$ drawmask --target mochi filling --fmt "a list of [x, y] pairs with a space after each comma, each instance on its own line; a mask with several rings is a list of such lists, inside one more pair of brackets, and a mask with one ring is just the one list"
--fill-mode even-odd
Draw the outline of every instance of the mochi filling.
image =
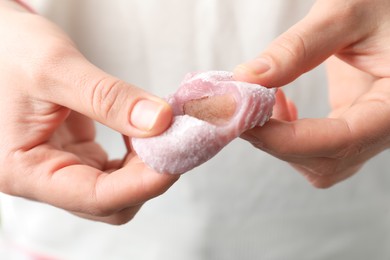
[[275, 102], [276, 89], [270, 89], [254, 84], [234, 80], [232, 73], [223, 71], [210, 71], [198, 73], [190, 73], [186, 75], [179, 88], [175, 93], [167, 98], [168, 103], [172, 106], [174, 117], [171, 125], [162, 135], [146, 138], [132, 138], [132, 144], [133, 148], [142, 161], [150, 167], [161, 173], [182, 174], [194, 168], [207, 161], [217, 154], [221, 149], [248, 129], [264, 125], [272, 115], [272, 109]]

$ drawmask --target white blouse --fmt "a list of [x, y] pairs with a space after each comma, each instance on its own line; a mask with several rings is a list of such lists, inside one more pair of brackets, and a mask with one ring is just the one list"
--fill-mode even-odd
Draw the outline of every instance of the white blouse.
[[[259, 259], [263, 260], [308, 259], [389, 259], [390, 255], [390, 210], [390, 178], [386, 165], [388, 150], [370, 161], [358, 174], [328, 190], [316, 190], [287, 164], [253, 148], [243, 140], [236, 139], [211, 160], [183, 176], [169, 191], [145, 204], [134, 220], [124, 226], [112, 226], [82, 219], [47, 205], [5, 195], [1, 196], [1, 220], [3, 241], [34, 252], [71, 260], [99, 259], [174, 260], [231, 260]], [[175, 91], [184, 75], [191, 71], [218, 70], [232, 70], [234, 66], [255, 56], [277, 36], [301, 18], [309, 9], [313, 1], [301, 0], [163, 0], [114, 0], [110, 1], [74, 0], [61, 1], [31, 0], [31, 4], [36, 10], [61, 26], [73, 39], [89, 60], [109, 73], [158, 95], [165, 96]], [[297, 103], [300, 117], [325, 117], [328, 111], [326, 82], [323, 67], [306, 74], [285, 88], [287, 95]], [[111, 157], [122, 157], [125, 151], [119, 135], [98, 124], [98, 139], [109, 152]]]

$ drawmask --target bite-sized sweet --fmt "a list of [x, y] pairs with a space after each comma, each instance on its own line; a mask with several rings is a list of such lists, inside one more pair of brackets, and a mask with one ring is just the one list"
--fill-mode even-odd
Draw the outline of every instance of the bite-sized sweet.
[[275, 102], [275, 89], [269, 89], [258, 85], [234, 80], [232, 73], [223, 71], [211, 71], [200, 73], [191, 73], [186, 76], [177, 92], [169, 97], [168, 102], [173, 108], [174, 116], [172, 124], [165, 132], [158, 136], [146, 138], [132, 138], [132, 144], [133, 148], [143, 162], [158, 172], [176, 174], [182, 174], [205, 162], [214, 156], [226, 145], [245, 131], [256, 126], [262, 126], [272, 116], [272, 108]]

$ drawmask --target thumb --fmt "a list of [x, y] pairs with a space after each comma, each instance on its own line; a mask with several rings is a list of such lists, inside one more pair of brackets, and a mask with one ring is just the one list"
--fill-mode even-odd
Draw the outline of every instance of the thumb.
[[68, 60], [64, 66], [68, 66], [70, 68], [60, 68], [67, 73], [54, 73], [56, 74], [54, 91], [50, 91], [50, 101], [57, 104], [67, 107], [103, 124], [127, 136], [136, 137], [144, 137], [156, 135], [164, 131], [170, 125], [172, 118], [172, 111], [170, 105], [163, 100], [146, 92], [143, 90], [116, 78], [104, 72], [87, 61], [83, 58], [77, 57], [70, 61]]
[[255, 83], [269, 87], [279, 87], [291, 82], [302, 74], [317, 66], [333, 54], [352, 43], [357, 41], [361, 36], [361, 31], [354, 28], [359, 28], [358, 23], [362, 20], [358, 12], [341, 1], [327, 0], [323, 1], [319, 0], [313, 7], [307, 16], [277, 38], [256, 58], [248, 62], [238, 65], [234, 71], [234, 76], [236, 80], [245, 81]]

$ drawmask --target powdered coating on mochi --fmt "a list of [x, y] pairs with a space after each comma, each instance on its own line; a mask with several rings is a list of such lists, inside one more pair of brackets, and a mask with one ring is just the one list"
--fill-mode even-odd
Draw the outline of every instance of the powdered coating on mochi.
[[[132, 144], [134, 149], [143, 162], [158, 172], [164, 173], [181, 174], [209, 160], [231, 141], [247, 130], [256, 126], [261, 126], [270, 118], [275, 100], [275, 89], [268, 89], [255, 84], [234, 81], [232, 73], [221, 71], [212, 71], [200, 73], [191, 73], [186, 76], [177, 92], [167, 98], [168, 102], [172, 107], [174, 114], [173, 122], [169, 129], [159, 136], [147, 138], [132, 138]], [[235, 110], [228, 120], [214, 121], [219, 123], [213, 124], [185, 114], [185, 106], [190, 102], [215, 97], [220, 97], [230, 95], [235, 103]], [[213, 116], [220, 114], [213, 112]]]
[[212, 146], [208, 148], [208, 152], [200, 152], [217, 138], [216, 126], [187, 115], [183, 115], [174, 117], [171, 127], [163, 134], [152, 138], [148, 138], [133, 140], [133, 146], [137, 153], [146, 164], [158, 172], [177, 173], [183, 173], [189, 170], [189, 165], [198, 165], [208, 160], [222, 148], [219, 146]]

